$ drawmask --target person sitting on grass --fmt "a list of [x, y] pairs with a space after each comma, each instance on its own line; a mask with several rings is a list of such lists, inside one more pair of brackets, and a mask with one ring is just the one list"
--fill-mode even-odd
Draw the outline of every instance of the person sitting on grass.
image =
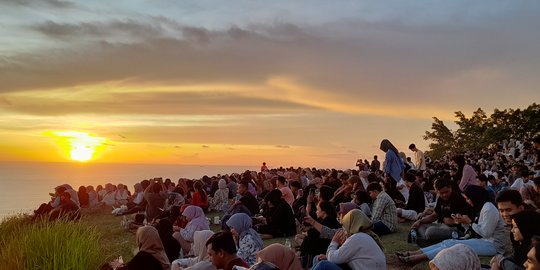
[[[435, 207], [433, 211], [426, 210], [422, 215], [418, 217], [417, 221], [412, 224], [411, 228], [418, 230], [418, 239], [426, 242], [435, 243], [452, 238], [452, 232], [456, 231], [463, 235], [464, 229], [460, 224], [456, 224], [451, 215], [454, 214], [458, 214], [463, 217], [467, 217], [471, 216], [470, 207], [462, 196], [452, 188], [452, 183], [447, 179], [440, 179], [435, 182], [435, 188], [438, 194], [438, 199]], [[436, 221], [439, 223], [432, 223]]]
[[398, 222], [397, 217], [397, 209], [395, 204], [391, 197], [387, 193], [383, 191], [382, 186], [378, 183], [369, 183], [367, 191], [373, 200], [372, 213], [373, 230], [377, 235], [384, 235], [392, 233], [396, 231]]
[[295, 235], [296, 231], [296, 227], [294, 215], [291, 207], [282, 197], [281, 190], [275, 189], [268, 193], [264, 199], [266, 206], [262, 217], [257, 217], [256, 221], [260, 223], [255, 226], [258, 233], [263, 234], [264, 238], [291, 236]]
[[413, 220], [413, 221], [417, 219], [417, 215], [425, 210], [425, 198], [424, 193], [420, 187], [416, 183], [416, 175], [409, 173], [405, 173], [405, 185], [409, 190], [409, 198], [405, 207], [405, 208], [397, 208], [397, 214], [401, 222], [404, 222], [408, 220]]
[[229, 201], [228, 197], [229, 193], [229, 189], [227, 188], [227, 184], [225, 179], [220, 179], [218, 182], [218, 189], [214, 194], [210, 202], [210, 210], [214, 210], [220, 212], [224, 212], [228, 210]]
[[373, 224], [365, 214], [358, 209], [353, 209], [343, 217], [342, 225], [343, 229], [338, 230], [335, 234], [327, 250], [325, 255], [321, 255], [315, 258], [312, 270], [331, 269], [341, 270], [342, 269], [353, 269], [357, 270], [368, 269], [386, 269], [386, 259], [383, 251], [383, 247], [378, 236], [372, 230]]
[[79, 220], [81, 216], [80, 213], [80, 207], [71, 200], [71, 195], [66, 190], [60, 194], [60, 204], [58, 207], [51, 211], [49, 220], [55, 220], [65, 218], [69, 220]]
[[161, 218], [155, 226], [158, 231], [161, 240], [168, 258], [170, 262], [177, 260], [180, 253], [181, 248], [179, 243], [173, 236], [173, 225], [171, 221], [167, 218]]
[[182, 217], [188, 222], [184, 228], [180, 228], [180, 231], [173, 234], [173, 236], [180, 244], [183, 252], [183, 256], [190, 254], [192, 244], [195, 231], [205, 230], [209, 230], [209, 223], [202, 209], [198, 206], [188, 205], [182, 213]]
[[161, 214], [163, 209], [164, 209], [167, 197], [167, 191], [163, 183], [162, 178], [154, 178], [150, 183], [144, 192], [144, 198], [147, 202], [146, 209], [146, 218], [148, 222], [154, 221], [152, 220]]
[[[303, 234], [306, 234], [300, 246], [301, 257], [303, 266], [310, 266], [313, 257], [320, 254], [325, 252], [328, 247], [330, 243], [330, 239], [320, 237], [320, 232], [315, 228], [310, 228]], [[326, 201], [320, 201], [317, 205], [317, 209], [316, 211], [318, 223], [322, 225], [331, 229], [337, 229], [341, 228], [341, 224], [337, 221], [337, 214], [333, 206], [330, 202]], [[348, 207], [343, 202], [339, 207]], [[353, 207], [357, 208], [357, 206], [351, 203], [346, 203], [354, 205]]]
[[531, 239], [535, 236], [540, 236], [540, 214], [534, 211], [522, 211], [512, 216], [512, 227], [511, 231], [513, 235], [514, 243], [513, 248], [514, 252], [512, 257], [505, 257], [501, 255], [498, 255], [492, 258], [491, 263], [491, 270], [497, 270], [520, 269], [521, 265], [523, 265], [527, 259], [527, 253], [531, 245]]
[[171, 266], [172, 270], [178, 270], [182, 269], [189, 270], [216, 270], [215, 266], [210, 262], [206, 247], [205, 245], [208, 239], [215, 233], [209, 230], [204, 230], [200, 231], [197, 231], [194, 233], [193, 252], [196, 257], [179, 259], [172, 261]]
[[116, 261], [110, 264], [112, 268], [119, 270], [170, 270], [170, 264], [164, 249], [157, 230], [151, 226], [143, 226], [138, 229], [136, 235], [136, 241], [139, 252], [125, 265], [121, 264]]
[[205, 213], [208, 211], [209, 203], [208, 197], [204, 189], [203, 190], [203, 185], [201, 181], [196, 181], [193, 186], [195, 192], [194, 192], [192, 196], [191, 205], [197, 206], [201, 208]]
[[218, 269], [229, 270], [233, 270], [233, 266], [239, 266], [248, 268], [249, 266], [247, 263], [237, 256], [236, 251], [237, 253], [236, 246], [233, 236], [230, 232], [218, 232], [211, 236], [206, 243], [207, 252], [211, 260], [213, 265]]
[[226, 223], [228, 227], [229, 227], [237, 245], [237, 255], [246, 262], [250, 265], [254, 265], [256, 262], [256, 258], [255, 253], [265, 247], [262, 240], [256, 231], [252, 227], [252, 219], [247, 214], [243, 213], [238, 213], [233, 215]]
[[434, 258], [440, 251], [444, 249], [460, 243], [471, 247], [477, 255], [482, 256], [508, 255], [510, 251], [506, 248], [510, 245], [510, 238], [505, 229], [505, 224], [496, 207], [489, 201], [487, 191], [482, 187], [475, 185], [469, 185], [464, 192], [463, 196], [474, 211], [474, 219], [469, 218], [468, 216], [454, 215], [453, 218], [456, 223], [460, 223], [467, 228], [469, 228], [464, 239], [450, 239], [434, 245], [412, 252], [397, 253], [398, 259], [402, 262], [409, 264], [415, 264], [419, 262]]

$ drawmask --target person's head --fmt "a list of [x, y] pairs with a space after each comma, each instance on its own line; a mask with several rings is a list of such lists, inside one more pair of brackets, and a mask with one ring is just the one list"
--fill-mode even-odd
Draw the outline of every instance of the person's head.
[[408, 172], [404, 174], [405, 186], [406, 184], [407, 188], [411, 188], [411, 187], [416, 181], [416, 176], [413, 174]]
[[259, 262], [269, 262], [275, 265], [280, 269], [290, 269], [292, 270], [301, 269], [300, 260], [297, 259], [294, 251], [287, 247], [281, 244], [275, 243], [269, 245], [260, 251], [256, 252], [257, 260]]
[[203, 209], [197, 206], [191, 205], [190, 205], [186, 207], [182, 213], [182, 214], [188, 222], [192, 220], [197, 218], [201, 218], [205, 217], [205, 215]]
[[474, 185], [469, 185], [465, 190], [462, 195], [465, 199], [469, 205], [471, 205], [476, 212], [479, 213], [485, 203], [489, 201], [489, 195], [486, 189], [480, 186]]
[[481, 264], [480, 260], [478, 256], [473, 249], [466, 245], [462, 244], [457, 244], [453, 246], [445, 249], [444, 249], [437, 254], [434, 259], [429, 262], [429, 266], [431, 270], [477, 270], [481, 269]]
[[282, 199], [282, 194], [280, 190], [278, 189], [274, 189], [267, 194], [264, 199], [265, 203], [270, 207], [273, 207], [279, 205], [279, 204]]
[[239, 193], [241, 195], [245, 195], [249, 190], [249, 182], [245, 181], [241, 181], [238, 185], [237, 189], [237, 193]]
[[226, 221], [226, 225], [231, 229], [231, 232], [234, 236], [241, 237], [250, 229], [252, 225], [252, 221], [251, 217], [244, 213], [237, 213], [233, 215]]
[[367, 188], [367, 191], [369, 195], [372, 199], [373, 200], [375, 200], [382, 190], [382, 186], [378, 183], [370, 183]]
[[388, 150], [392, 150], [397, 156], [399, 152], [395, 146], [387, 139], [383, 139], [381, 142], [380, 146], [380, 150], [384, 151], [382, 152], [387, 152]]
[[286, 182], [286, 178], [283, 176], [278, 176], [277, 181], [277, 185], [280, 187], [285, 186]]
[[536, 177], [532, 180], [533, 182], [533, 188], [536, 193], [540, 194], [540, 177]]
[[451, 158], [451, 160], [459, 167], [457, 168], [462, 168], [465, 164], [465, 157], [462, 155], [456, 155]]
[[520, 212], [524, 211], [524, 206], [523, 199], [519, 191], [511, 189], [507, 189], [500, 192], [496, 198], [496, 202], [501, 216], [508, 225], [510, 225], [512, 221], [511, 220], [512, 215], [514, 215]]
[[540, 239], [538, 236], [534, 236], [532, 240], [532, 246], [530, 250], [527, 255], [527, 259], [525, 263], [524, 264], [525, 269], [528, 270], [540, 270], [540, 253], [536, 251], [540, 250]]
[[66, 202], [70, 200], [71, 200], [71, 196], [69, 192], [65, 191], [60, 194], [60, 198], [62, 202]]
[[334, 191], [330, 186], [324, 185], [319, 188], [319, 197], [318, 199], [322, 201], [330, 201], [332, 198], [334, 194]]
[[540, 213], [533, 211], [522, 211], [512, 216], [512, 227], [511, 231], [516, 241], [530, 245], [530, 240], [534, 235], [540, 236], [540, 226], [538, 226], [540, 223]]
[[538, 136], [537, 136], [532, 139], [533, 145], [534, 148], [536, 149], [540, 149], [540, 135]]
[[219, 269], [223, 269], [231, 259], [235, 256], [237, 251], [235, 242], [233, 236], [230, 232], [217, 232], [208, 239], [206, 243], [207, 253], [211, 259], [212, 263], [215, 267]]
[[480, 186], [484, 187], [485, 188], [487, 187], [488, 177], [484, 174], [482, 173], [478, 175], [477, 178], [480, 184]]
[[357, 191], [356, 191], [353, 197], [354, 197], [354, 203], [357, 205], [361, 205], [365, 203], [369, 204], [370, 202], [371, 204], [372, 200], [367, 191], [359, 190]]
[[298, 181], [290, 181], [289, 184], [290, 188], [294, 195], [296, 195], [298, 191], [299, 190], [303, 187], [302, 186], [300, 182]]
[[125, 186], [124, 185], [120, 183], [120, 184], [117, 185], [117, 189], [120, 190], [124, 190]]
[[359, 232], [363, 232], [372, 228], [373, 224], [369, 218], [359, 209], [353, 209], [344, 216], [342, 220], [342, 226], [345, 231], [349, 236]]
[[335, 219], [337, 215], [334, 206], [328, 201], [321, 201], [317, 204], [316, 209], [316, 214], [318, 218], [324, 219], [328, 217], [330, 218], [334, 218]]
[[435, 181], [435, 190], [436, 190], [439, 197], [441, 200], [446, 201], [450, 200], [453, 191], [452, 190], [452, 183], [447, 179], [442, 179], [442, 178]]
[[378, 158], [377, 154], [376, 156], [375, 154], [373, 157], [374, 160], [377, 160]]
[[417, 150], [416, 146], [414, 145], [416, 144], [410, 144], [409, 147], [410, 150], [416, 152]]
[[266, 166], [266, 162], [263, 162], [262, 165], [265, 166]]

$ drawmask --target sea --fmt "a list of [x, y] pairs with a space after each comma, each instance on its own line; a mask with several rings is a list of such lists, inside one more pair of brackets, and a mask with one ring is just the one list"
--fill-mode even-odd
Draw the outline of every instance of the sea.
[[8, 216], [20, 213], [31, 213], [42, 203], [50, 201], [49, 193], [53, 193], [55, 187], [64, 184], [69, 184], [76, 190], [82, 185], [86, 186], [91, 185], [95, 187], [100, 184], [104, 185], [109, 182], [115, 184], [121, 183], [127, 185], [130, 191], [133, 192], [133, 185], [142, 180], [157, 177], [169, 178], [175, 182], [180, 178], [199, 179], [204, 175], [208, 176], [230, 174], [234, 172], [240, 173], [246, 170], [258, 170], [259, 166], [232, 166], [198, 165], [152, 164], [128, 164], [94, 163], [45, 163], [23, 162], [1, 162], [0, 167], [0, 221]]

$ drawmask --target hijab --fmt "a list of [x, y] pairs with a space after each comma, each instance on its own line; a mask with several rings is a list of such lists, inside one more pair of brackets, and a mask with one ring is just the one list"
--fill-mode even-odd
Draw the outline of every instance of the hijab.
[[354, 209], [350, 211], [343, 217], [342, 222], [343, 227], [346, 233], [350, 236], [359, 232], [365, 233], [372, 237], [373, 239], [382, 250], [385, 250], [378, 236], [371, 230], [373, 226], [372, 222], [360, 209]]
[[195, 256], [197, 256], [195, 259], [196, 262], [204, 261], [208, 258], [206, 244], [207, 240], [215, 233], [210, 230], [203, 230], [199, 231], [195, 231], [194, 235], [193, 250]]
[[247, 235], [251, 235], [256, 245], [257, 250], [260, 250], [264, 248], [264, 244], [262, 240], [256, 231], [252, 227], [252, 219], [247, 214], [243, 213], [238, 213], [231, 216], [230, 218], [226, 223], [228, 227], [235, 230], [239, 235], [240, 240]]
[[540, 213], [531, 210], [527, 210], [518, 213], [512, 216], [512, 218], [516, 224], [520, 232], [523, 237], [523, 240], [515, 243], [514, 248], [514, 261], [521, 265], [526, 259], [526, 255], [530, 248], [531, 244], [531, 240], [536, 234], [536, 236], [540, 235], [540, 226], [537, 225], [540, 224]]
[[161, 263], [164, 270], [170, 269], [170, 264], [166, 254], [162, 243], [158, 233], [157, 229], [151, 226], [143, 226], [138, 228], [136, 235], [136, 240], [139, 250], [139, 251], [143, 251], [148, 253]]
[[477, 270], [481, 269], [480, 261], [478, 257], [474, 251], [469, 247], [463, 244], [457, 244], [453, 246], [445, 249], [444, 249], [437, 254], [434, 259], [429, 262], [435, 265], [438, 269], [443, 270]]
[[261, 251], [257, 252], [257, 256], [263, 260], [274, 264], [279, 267], [279, 269], [297, 270], [301, 270], [300, 260], [296, 256], [294, 251], [280, 244], [275, 243], [268, 246]]
[[185, 208], [182, 214], [184, 216], [190, 219], [190, 220], [188, 224], [190, 224], [200, 229], [208, 230], [209, 228], [209, 223], [201, 207], [190, 205]]
[[220, 179], [218, 182], [218, 187], [219, 189], [223, 189], [227, 188], [227, 184], [225, 179]]

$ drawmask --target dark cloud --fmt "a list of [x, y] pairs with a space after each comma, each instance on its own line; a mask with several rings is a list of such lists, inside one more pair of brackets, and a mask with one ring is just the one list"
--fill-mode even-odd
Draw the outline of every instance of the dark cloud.
[[277, 145], [274, 147], [279, 148], [288, 149], [291, 147], [288, 145]]
[[207, 145], [203, 145], [200, 147], [205, 148], [209, 148], [209, 146]]
[[53, 0], [41, 0], [37, 1], [31, 0], [4, 0], [0, 2], [0, 5], [4, 4], [5, 5], [23, 6], [26, 7], [37, 7], [39, 6], [55, 8], [68, 8], [73, 7], [76, 5], [75, 4], [69, 1]]
[[196, 27], [178, 26], [179, 35], [175, 37], [162, 37], [161, 23], [149, 27], [142, 22], [130, 21], [119, 25], [99, 23], [95, 25], [83, 24], [75, 26], [52, 24], [38, 25], [36, 29], [51, 36], [78, 36], [82, 39], [96, 33], [106, 36], [123, 31], [142, 36], [140, 41], [133, 43], [122, 43], [109, 41], [91, 42], [81, 47], [58, 51], [46, 51], [30, 55], [13, 56], [0, 61], [0, 92], [68, 87], [112, 81], [130, 80], [136, 83], [152, 85], [186, 85], [220, 83], [263, 85], [276, 76], [286, 76], [296, 81], [299, 85], [329, 93], [344, 102], [360, 102], [374, 104], [406, 104], [415, 105], [444, 103], [477, 104], [479, 100], [487, 104], [483, 97], [496, 90], [502, 101], [517, 97], [509, 89], [519, 89], [527, 95], [539, 96], [532, 86], [540, 84], [540, 80], [534, 73], [540, 60], [540, 36], [531, 34], [531, 26], [540, 23], [540, 17], [528, 16], [532, 11], [517, 10], [523, 17], [496, 15], [488, 21], [457, 23], [453, 25], [418, 25], [395, 22], [369, 23], [361, 21], [338, 22], [318, 27], [289, 24], [249, 27], [234, 27], [220, 31]]
[[104, 39], [117, 36], [127, 36], [140, 39], [159, 36], [164, 32], [158, 24], [141, 23], [134, 20], [126, 20], [127, 21], [97, 22], [85, 22], [77, 24], [59, 23], [52, 21], [48, 21], [36, 25], [30, 26], [31, 29], [49, 37], [69, 40], [90, 39]]

